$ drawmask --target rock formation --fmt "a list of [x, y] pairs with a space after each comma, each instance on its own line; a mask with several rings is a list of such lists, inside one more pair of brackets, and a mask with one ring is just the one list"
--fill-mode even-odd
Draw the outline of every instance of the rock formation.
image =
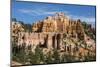
[[72, 20], [67, 17], [67, 15], [66, 17], [64, 13], [56, 13], [56, 15], [54, 16], [50, 16], [46, 17], [43, 21], [35, 22], [32, 26], [32, 32], [25, 32], [22, 24], [18, 23], [13, 23], [12, 26], [12, 35], [13, 33], [12, 37], [13, 37], [12, 39], [12, 43], [15, 39], [16, 41], [16, 43], [17, 45], [21, 45], [25, 44], [25, 46], [29, 46], [32, 45], [32, 51], [34, 52], [35, 49], [38, 44], [40, 47], [50, 49], [48, 50], [56, 49], [64, 51], [69, 50], [69, 46], [71, 46], [70, 50], [71, 49], [75, 49], [73, 48], [77, 45], [74, 43], [77, 43], [79, 39], [80, 40], [84, 40], [85, 38], [85, 34], [84, 29], [81, 23], [81, 20]]
[[73, 37], [78, 35], [78, 37], [82, 37], [79, 39], [84, 39], [84, 29], [83, 28], [80, 20], [72, 20], [68, 18], [68, 17], [63, 14], [65, 13], [56, 13], [56, 15], [54, 16], [48, 16], [47, 18], [42, 21], [37, 22], [34, 24], [32, 30], [33, 28], [33, 32], [47, 32], [60, 33], [66, 33], [72, 36], [73, 36]]

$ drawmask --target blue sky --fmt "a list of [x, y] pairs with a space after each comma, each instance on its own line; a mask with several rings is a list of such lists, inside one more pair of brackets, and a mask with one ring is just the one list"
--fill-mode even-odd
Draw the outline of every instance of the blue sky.
[[26, 23], [30, 23], [31, 24], [37, 21], [45, 19], [47, 16], [51, 16], [55, 15], [56, 12], [64, 12], [66, 16], [68, 16], [72, 19], [81, 19], [82, 21], [86, 21], [88, 23], [95, 24], [95, 13], [96, 9], [95, 11], [95, 6], [85, 6], [77, 5], [63, 4], [56, 4], [44, 3], [30, 2], [22, 2], [16, 1], [18, 2], [13, 1], [12, 4], [12, 18], [16, 18], [18, 21], [22, 21]]

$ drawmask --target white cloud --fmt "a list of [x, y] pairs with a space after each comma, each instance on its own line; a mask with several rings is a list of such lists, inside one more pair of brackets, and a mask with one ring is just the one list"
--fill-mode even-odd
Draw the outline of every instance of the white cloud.
[[52, 13], [41, 10], [35, 9], [36, 10], [28, 9], [21, 9], [17, 10], [20, 11], [22, 13], [35, 15], [42, 15], [46, 13], [49, 14], [50, 14]]
[[19, 9], [18, 11], [22, 13], [29, 14], [37, 14], [37, 15], [41, 13], [35, 10], [29, 9]]
[[[18, 11], [22, 13], [34, 15], [53, 15], [58, 12], [60, 11], [47, 11], [42, 9], [34, 9], [36, 10], [30, 9], [19, 9]], [[64, 12], [65, 14], [69, 13], [66, 11], [62, 11], [60, 12]]]
[[21, 9], [17, 10], [23, 13], [29, 13], [33, 11], [31, 10]]

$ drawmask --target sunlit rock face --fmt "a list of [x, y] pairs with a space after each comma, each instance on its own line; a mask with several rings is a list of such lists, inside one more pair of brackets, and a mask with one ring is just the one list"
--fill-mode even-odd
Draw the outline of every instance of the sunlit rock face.
[[[25, 44], [25, 46], [27, 46], [32, 45], [34, 50], [36, 46], [39, 45], [41, 46], [39, 47], [49, 48], [47, 49], [52, 49], [57, 48], [55, 49], [60, 49], [64, 50], [65, 49], [64, 46], [63, 38], [66, 37], [67, 39], [67, 37], [71, 38], [72, 37], [76, 39], [77, 41], [77, 39], [81, 39], [84, 40], [84, 30], [83, 28], [80, 20], [73, 20], [69, 19], [66, 15], [65, 17], [65, 14], [60, 12], [61, 13], [56, 13], [56, 15], [54, 16], [49, 16], [47, 17], [42, 21], [37, 22], [33, 24], [32, 28], [32, 32], [25, 32], [24, 29], [23, 25], [21, 23], [13, 22], [12, 23], [12, 33], [13, 35], [11, 36], [15, 36], [16, 34], [16, 38], [14, 38], [18, 40], [16, 40], [17, 44], [17, 45], [21, 45]], [[66, 35], [66, 36], [64, 35], [65, 33]], [[12, 40], [14, 40], [13, 38]]]
[[72, 20], [68, 18], [68, 17], [63, 14], [65, 13], [56, 13], [56, 15], [54, 16], [50, 16], [46, 17], [43, 21], [35, 22], [37, 23], [33, 24], [32, 30], [33, 28], [33, 32], [48, 32], [61, 33], [66, 33], [72, 35], [70, 36], [75, 36], [80, 35], [77, 37], [81, 37], [79, 38], [84, 39], [84, 30], [81, 24], [81, 21], [79, 20]]
[[14, 44], [18, 43], [18, 39], [19, 37], [18, 33], [21, 32], [25, 31], [24, 30], [23, 25], [18, 22], [14, 21], [12, 21], [12, 25], [11, 30], [12, 28], [11, 32], [12, 36], [12, 42], [16, 43]]
[[39, 21], [37, 22], [32, 25], [32, 32], [25, 32], [24, 25], [20, 23], [16, 22], [12, 22], [12, 42], [16, 43], [18, 45], [23, 45], [23, 43], [26, 47], [31, 45], [32, 47], [32, 51], [34, 52], [37, 45], [41, 46], [39, 47], [50, 49], [48, 50], [56, 49], [60, 50], [65, 51], [68, 49], [67, 46], [71, 46], [70, 50], [71, 48], [72, 50], [75, 46], [75, 42], [78, 42], [78, 40], [85, 40], [87, 44], [91, 44], [87, 41], [86, 41], [86, 39], [87, 36], [86, 35], [84, 31], [84, 29], [82, 25], [80, 20], [76, 20], [68, 19], [70, 18], [64, 15], [66, 14], [62, 13], [56, 13], [56, 15], [54, 16], [49, 16], [44, 19], [45, 20]]

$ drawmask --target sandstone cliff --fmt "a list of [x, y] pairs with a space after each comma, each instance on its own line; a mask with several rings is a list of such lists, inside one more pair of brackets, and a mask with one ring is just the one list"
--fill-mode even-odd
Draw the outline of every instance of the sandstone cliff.
[[32, 28], [33, 32], [47, 32], [60, 33], [66, 33], [74, 37], [75, 36], [76, 38], [77, 34], [80, 39], [84, 39], [84, 28], [83, 28], [80, 20], [72, 20], [67, 17], [64, 13], [56, 13], [56, 15], [54, 16], [50, 16], [46, 17], [43, 21], [35, 22], [37, 23], [33, 24]]

